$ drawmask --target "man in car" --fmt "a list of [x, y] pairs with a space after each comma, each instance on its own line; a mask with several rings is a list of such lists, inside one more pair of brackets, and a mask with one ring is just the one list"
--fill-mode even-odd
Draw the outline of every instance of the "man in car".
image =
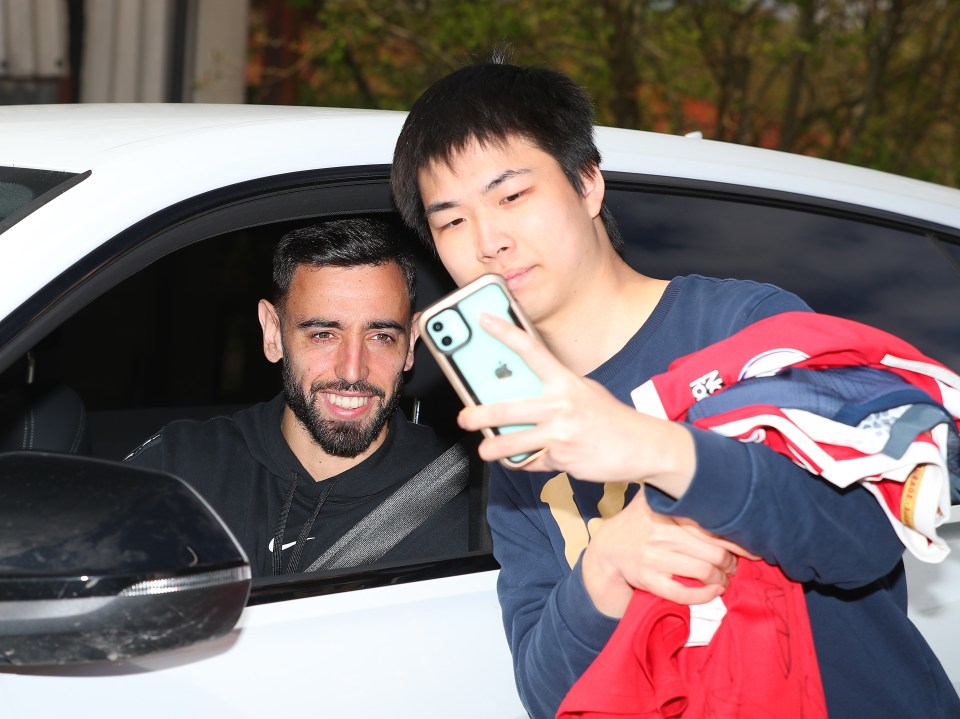
[[258, 306], [266, 359], [282, 364], [283, 392], [271, 401], [204, 422], [174, 421], [128, 456], [127, 462], [167, 471], [186, 480], [206, 498], [237, 537], [249, 557], [255, 575], [274, 575], [384, 561], [407, 561], [465, 552], [468, 548], [467, 460], [458, 444], [448, 450], [430, 428], [408, 422], [398, 407], [405, 372], [413, 367], [416, 332], [413, 313], [416, 282], [414, 261], [386, 223], [372, 219], [341, 219], [294, 230], [281, 237], [273, 257], [273, 302], [263, 299]]
[[[488, 517], [501, 570], [498, 591], [521, 698], [533, 717], [553, 717], [565, 695], [603, 649], [637, 588], [684, 605], [702, 604], [722, 594], [745, 549], [779, 566], [790, 579], [802, 582], [829, 715], [838, 717], [957, 716], [960, 703], [940, 664], [906, 616], [906, 588], [901, 559], [903, 547], [875, 499], [859, 487], [841, 492], [763, 445], [744, 443], [636, 412], [629, 393], [678, 358], [716, 342], [763, 318], [807, 307], [798, 297], [769, 285], [691, 275], [667, 281], [644, 276], [623, 261], [623, 241], [604, 202], [604, 180], [593, 136], [593, 107], [588, 95], [567, 77], [550, 69], [492, 62], [461, 68], [431, 86], [412, 107], [396, 146], [391, 184], [401, 215], [433, 247], [458, 286], [488, 272], [502, 275], [546, 344], [491, 317], [484, 327], [519, 352], [544, 382], [542, 398], [464, 409], [458, 419], [463, 429], [530, 424], [532, 428], [482, 440], [479, 454], [491, 463]], [[507, 471], [495, 461], [542, 448], [547, 451], [521, 471]]]

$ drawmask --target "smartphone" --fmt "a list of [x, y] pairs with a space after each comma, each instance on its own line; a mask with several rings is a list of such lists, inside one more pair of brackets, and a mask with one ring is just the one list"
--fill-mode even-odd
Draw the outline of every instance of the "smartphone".
[[[518, 355], [479, 326], [479, 314], [487, 313], [504, 319], [538, 337], [536, 330], [510, 293], [503, 278], [495, 274], [487, 274], [460, 288], [425, 309], [418, 320], [420, 335], [458, 395], [467, 406], [536, 397], [542, 395], [542, 381]], [[501, 464], [512, 469], [520, 468], [542, 454], [542, 450], [500, 459]], [[483, 433], [488, 436], [529, 428], [533, 425], [524, 424], [482, 429]]]

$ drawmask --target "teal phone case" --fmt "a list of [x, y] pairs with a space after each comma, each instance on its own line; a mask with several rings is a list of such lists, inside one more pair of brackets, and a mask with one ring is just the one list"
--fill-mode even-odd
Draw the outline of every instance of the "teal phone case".
[[[447, 298], [425, 312], [422, 326], [429, 344], [442, 365], [444, 358], [447, 363], [446, 374], [453, 372], [459, 381], [458, 393], [467, 392], [474, 403], [483, 404], [541, 396], [543, 388], [541, 380], [526, 364], [520, 356], [482, 329], [479, 324], [479, 314], [486, 313], [500, 317], [527, 330], [511, 310], [511, 303], [500, 278], [486, 278], [481, 278], [481, 287], [474, 289], [468, 285]], [[532, 425], [507, 425], [494, 429], [500, 434], [528, 428]], [[530, 454], [508, 458], [512, 464], [522, 463]]]

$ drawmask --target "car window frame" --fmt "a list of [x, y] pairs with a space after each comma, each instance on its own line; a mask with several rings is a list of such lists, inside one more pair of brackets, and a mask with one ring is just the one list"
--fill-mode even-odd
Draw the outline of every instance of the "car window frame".
[[[388, 189], [389, 165], [370, 165], [304, 171], [260, 178], [226, 186], [181, 201], [148, 216], [106, 241], [56, 277], [0, 321], [0, 373], [40, 339], [94, 299], [156, 260], [183, 247], [221, 234], [286, 220], [307, 219], [353, 213], [393, 212]], [[303, 206], [300, 214], [288, 212], [292, 205]]]
[[960, 229], [922, 218], [827, 198], [747, 185], [623, 171], [604, 171], [606, 188], [616, 190], [641, 190], [648, 192], [723, 200], [806, 212], [852, 220], [918, 234], [930, 234], [938, 239], [960, 245]]
[[[37, 342], [97, 298], [156, 261], [187, 246], [232, 232], [280, 222], [336, 217], [341, 215], [395, 213], [389, 190], [389, 164], [315, 170], [283, 174], [226, 186], [175, 204], [151, 214], [104, 243], [55, 278], [0, 323], [0, 368], [10, 364]], [[496, 570], [500, 567], [488, 550], [475, 550], [466, 554], [410, 563], [383, 564], [373, 567], [255, 579], [247, 606], [295, 599]]]
[[74, 187], [81, 182], [91, 176], [92, 172], [88, 170], [78, 173], [50, 170], [42, 170], [31, 168], [2, 166], [2, 169], [19, 170], [26, 173], [33, 172], [46, 174], [59, 177], [60, 181], [26, 203], [18, 207], [6, 217], [0, 218], [0, 235], [49, 202]]

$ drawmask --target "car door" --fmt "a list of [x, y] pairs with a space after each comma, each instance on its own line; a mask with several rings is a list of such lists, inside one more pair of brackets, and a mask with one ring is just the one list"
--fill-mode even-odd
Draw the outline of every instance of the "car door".
[[[495, 596], [496, 565], [485, 546], [466, 555], [372, 572], [352, 571], [255, 581], [236, 629], [218, 639], [175, 651], [114, 663], [67, 667], [0, 668], [0, 702], [12, 716], [42, 717], [62, 714], [67, 703], [108, 716], [126, 714], [132, 705], [145, 717], [187, 712], [197, 715], [243, 717], [309, 709], [329, 716], [522, 716]], [[171, 418], [203, 417], [270, 397], [278, 388], [277, 378], [261, 357], [254, 304], [266, 291], [270, 243], [295, 224], [352, 214], [392, 215], [384, 165], [283, 175], [224, 188], [165, 209], [116, 236], [56, 280], [17, 313], [0, 352], [30, 352], [33, 372], [78, 391], [87, 405], [92, 455], [116, 461]], [[691, 272], [772, 282], [801, 295], [814, 309], [871, 323], [904, 337], [948, 365], [960, 367], [960, 344], [951, 311], [959, 302], [957, 232], [908, 218], [749, 188], [620, 172], [608, 174], [608, 201], [627, 239], [627, 260], [646, 274], [666, 278]], [[910, 564], [911, 613], [955, 681], [960, 681], [960, 660], [950, 639], [960, 628], [944, 609], [960, 600], [957, 555], [937, 566]], [[443, 432], [456, 432], [452, 419], [458, 406], [434, 364], [420, 351], [404, 407]], [[429, 252], [420, 251], [421, 307], [452, 287]], [[953, 524], [943, 534], [955, 545], [960, 542]]]

